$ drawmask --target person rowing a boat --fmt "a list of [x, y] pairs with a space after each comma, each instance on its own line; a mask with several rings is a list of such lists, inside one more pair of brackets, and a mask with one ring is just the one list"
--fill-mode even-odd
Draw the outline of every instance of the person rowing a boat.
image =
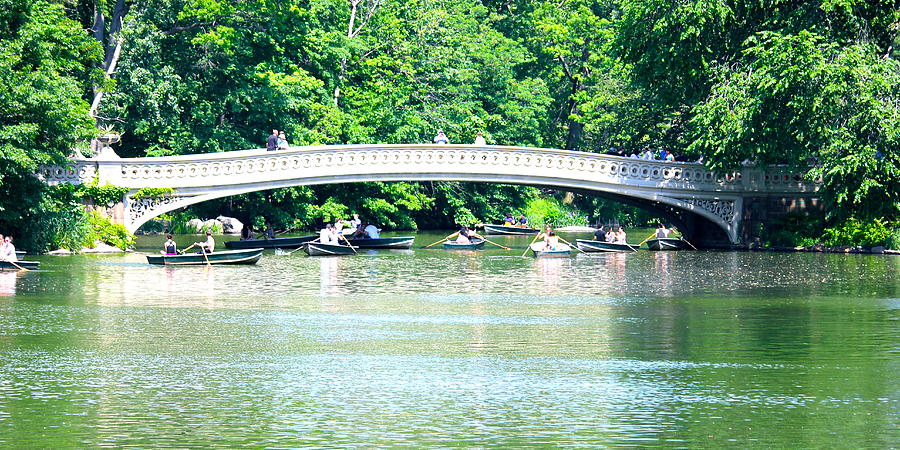
[[173, 239], [173, 234], [166, 234], [167, 239], [164, 244], [164, 249], [161, 253], [168, 255], [178, 255], [177, 249], [177, 245]]
[[458, 244], [471, 244], [471, 239], [470, 234], [473, 232], [466, 226], [461, 226], [461, 227], [458, 233], [458, 236], [455, 242]]
[[368, 233], [366, 231], [363, 224], [361, 223], [356, 226], [355, 232], [351, 235], [351, 239], [369, 239], [370, 237]]
[[656, 238], [658, 239], [662, 239], [667, 238], [670, 232], [662, 223], [659, 223], [656, 232]]
[[15, 247], [12, 242], [13, 240], [11, 236], [8, 235], [3, 238], [3, 243], [0, 247], [0, 259], [7, 261], [15, 262], [19, 259], [17, 259]]
[[516, 224], [516, 220], [512, 217], [511, 213], [507, 213], [504, 219], [504, 226], [513, 226]]
[[545, 246], [545, 250], [551, 251], [556, 250], [559, 245], [559, 238], [548, 226], [548, 230], [544, 238]]
[[526, 228], [528, 225], [528, 219], [522, 214], [519, 219], [518, 222], [517, 226], [519, 227]]
[[215, 241], [210, 230], [209, 229], [206, 233], [207, 238], [206, 238], [205, 242], [196, 242], [194, 245], [198, 246], [201, 250], [196, 253], [213, 253], [215, 246]]
[[337, 233], [333, 225], [329, 223], [325, 225], [327, 226], [321, 230], [319, 239], [320, 243], [325, 244], [337, 244]]

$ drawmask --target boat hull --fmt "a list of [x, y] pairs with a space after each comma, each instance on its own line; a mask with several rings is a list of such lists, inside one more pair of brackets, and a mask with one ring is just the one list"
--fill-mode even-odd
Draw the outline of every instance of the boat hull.
[[[19, 270], [23, 269], [34, 270], [39, 268], [40, 262], [36, 261], [20, 261], [15, 261], [15, 264], [9, 261], [0, 261], [0, 270]], [[18, 265], [19, 267], [15, 266]]]
[[637, 250], [637, 248], [625, 244], [609, 243], [600, 241], [577, 239], [576, 242], [576, 246], [581, 250], [585, 252], [633, 252]]
[[472, 242], [467, 244], [463, 244], [452, 242], [445, 242], [442, 247], [446, 250], [474, 250], [483, 249], [485, 245], [485, 241], [477, 238], [472, 240]]
[[24, 251], [16, 251], [16, 256], [18, 260], [22, 260], [26, 256], [26, 252]]
[[536, 242], [530, 245], [533, 256], [538, 257], [568, 257], [571, 253], [571, 249], [568, 245], [560, 243], [555, 249], [551, 250], [545, 249], [545, 242]]
[[409, 249], [413, 246], [414, 240], [414, 236], [405, 236], [403, 237], [395, 237], [366, 239], [349, 239], [350, 244], [358, 248], [367, 249]]
[[236, 250], [216, 252], [209, 253], [205, 255], [198, 253], [189, 253], [181, 255], [147, 255], [147, 260], [149, 264], [156, 265], [206, 265], [208, 260], [208, 264], [224, 265], [245, 265], [256, 264], [262, 256], [263, 248], [255, 248], [246, 250]]
[[226, 241], [224, 244], [226, 248], [235, 250], [240, 249], [273, 248], [299, 248], [305, 243], [316, 239], [319, 236], [313, 235], [308, 236], [288, 237], [282, 238], [260, 239], [239, 240], [233, 241]]
[[310, 256], [337, 256], [354, 255], [355, 253], [354, 249], [346, 245], [325, 244], [309, 242], [302, 245], [303, 251]]
[[485, 234], [496, 235], [532, 235], [537, 234], [539, 230], [530, 228], [498, 225], [492, 225], [484, 224]]
[[686, 248], [686, 244], [683, 240], [675, 238], [655, 238], [647, 241], [647, 245], [650, 250], [661, 251], [669, 251], [682, 250]]

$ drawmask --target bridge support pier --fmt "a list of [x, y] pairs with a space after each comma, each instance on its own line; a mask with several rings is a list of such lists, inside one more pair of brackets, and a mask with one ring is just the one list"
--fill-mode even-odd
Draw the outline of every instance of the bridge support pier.
[[824, 207], [822, 200], [815, 196], [754, 196], [744, 198], [744, 203], [740, 231], [741, 240], [744, 245], [751, 245], [760, 241], [767, 232], [776, 231], [775, 224], [786, 215], [792, 213], [803, 213], [822, 214]]

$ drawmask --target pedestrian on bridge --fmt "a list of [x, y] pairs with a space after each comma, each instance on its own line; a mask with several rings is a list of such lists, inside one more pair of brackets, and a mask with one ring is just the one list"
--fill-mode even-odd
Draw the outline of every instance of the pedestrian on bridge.
[[267, 140], [266, 147], [267, 151], [274, 151], [277, 149], [278, 135], [278, 130], [273, 128], [272, 133]]
[[439, 144], [449, 144], [449, 141], [443, 130], [439, 130], [435, 138], [434, 139], [434, 143]]

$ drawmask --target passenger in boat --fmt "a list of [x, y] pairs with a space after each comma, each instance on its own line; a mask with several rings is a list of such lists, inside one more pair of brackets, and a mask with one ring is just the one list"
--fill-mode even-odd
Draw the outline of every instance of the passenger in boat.
[[594, 235], [594, 240], [599, 241], [604, 241], [606, 237], [606, 230], [605, 232], [602, 225], [594, 232], [593, 237]]
[[265, 234], [265, 238], [268, 239], [273, 239], [275, 236], [275, 232], [271, 224], [267, 224], [267, 228]]
[[455, 242], [459, 244], [471, 244], [471, 239], [472, 231], [466, 226], [462, 226], [458, 232], [458, 236]]
[[374, 239], [378, 239], [380, 236], [380, 229], [379, 229], [375, 226], [371, 224], [367, 224], [364, 229], [367, 234], [368, 234], [370, 238]]
[[3, 244], [0, 248], [0, 259], [13, 262], [17, 261], [16, 251], [15, 247], [12, 242], [13, 240], [12, 236], [7, 235], [3, 239]]
[[626, 233], [622, 227], [619, 227], [617, 233], [616, 231], [616, 236], [615, 243], [620, 244], [626, 244], [626, 241], [627, 237]]
[[253, 238], [253, 230], [251, 224], [248, 223], [247, 225], [242, 228], [241, 235], [241, 240], [249, 240]]
[[365, 231], [363, 224], [359, 223], [356, 227], [356, 228], [355, 232], [351, 235], [351, 239], [368, 239], [370, 238], [369, 234]]
[[350, 220], [350, 228], [357, 230], [362, 223], [360, 219], [358, 214], [354, 213], [353, 215], [353, 219]]
[[342, 234], [343, 229], [346, 223], [343, 219], [337, 219], [335, 222], [333, 228], [334, 226], [335, 233], [339, 235]]
[[556, 250], [559, 245], [559, 237], [552, 231], [548, 230], [545, 236], [544, 240], [545, 244], [545, 250]]
[[337, 244], [337, 235], [332, 224], [326, 224], [325, 228], [320, 231], [320, 235], [319, 240], [321, 244]]
[[164, 249], [162, 253], [166, 255], [178, 255], [177, 249], [177, 245], [173, 239], [173, 234], [166, 234], [167, 241], [164, 244]]
[[656, 238], [658, 239], [667, 238], [670, 232], [665, 227], [662, 223], [659, 223], [656, 232]]
[[615, 242], [616, 236], [615, 232], [611, 227], [607, 232], [605, 236], [605, 242], [610, 243], [611, 243]]
[[198, 242], [194, 244], [201, 249], [198, 253], [213, 253], [215, 246], [215, 241], [210, 230], [205, 233], [207, 237], [205, 242]]
[[528, 220], [524, 215], [520, 215], [520, 217], [518, 221], [518, 225], [516, 226], [522, 227], [524, 228], [528, 226]]
[[514, 226], [516, 222], [516, 221], [512, 216], [510, 213], [507, 213], [504, 219], [504, 226]]

